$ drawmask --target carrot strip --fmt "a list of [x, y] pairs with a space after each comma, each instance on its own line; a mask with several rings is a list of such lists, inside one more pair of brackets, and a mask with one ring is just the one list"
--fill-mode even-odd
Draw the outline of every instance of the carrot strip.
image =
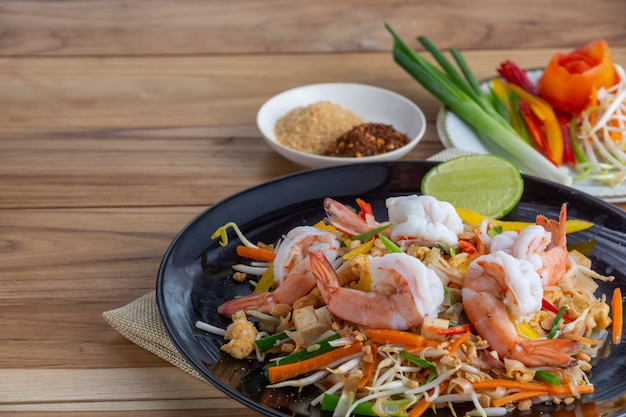
[[271, 250], [263, 248], [256, 248], [240, 245], [236, 246], [236, 253], [240, 256], [261, 261], [266, 261], [270, 262], [274, 260], [275, 256], [275, 252]]
[[423, 415], [428, 409], [432, 404], [432, 402], [427, 400], [424, 397], [418, 404], [409, 411], [408, 416], [409, 417], [419, 417]]
[[447, 352], [446, 356], [450, 356], [466, 341], [467, 341], [471, 334], [472, 333], [468, 330], [460, 336], [453, 341], [448, 349], [448, 354]]
[[372, 375], [377, 362], [377, 345], [373, 344], [371, 346], [371, 352], [373, 357], [371, 362], [367, 362], [363, 370], [363, 376], [359, 381], [357, 385], [357, 389], [363, 389], [367, 384]]
[[423, 346], [427, 343], [427, 338], [421, 335], [405, 331], [382, 329], [368, 329], [365, 334], [365, 336], [379, 344], [389, 343], [390, 344], [398, 344], [413, 347], [418, 347]]
[[[554, 386], [546, 383], [528, 383], [504, 379], [489, 379], [487, 380], [479, 381], [472, 384], [474, 389], [490, 389], [499, 387], [503, 387], [509, 389], [517, 389], [523, 391], [544, 391], [553, 395], [573, 395], [571, 388], [567, 385]], [[594, 392], [594, 385], [582, 385], [577, 387], [578, 392], [581, 394], [586, 394]]]
[[597, 89], [595, 85], [594, 84], [591, 88], [591, 92], [590, 96], [589, 101], [586, 107], [588, 108], [592, 108], [592, 110], [589, 116], [589, 121], [591, 125], [591, 126], [595, 126], [596, 121], [597, 113], [596, 107], [598, 106], [598, 102]]
[[612, 317], [612, 344], [618, 344], [621, 342], [622, 334], [623, 320], [622, 295], [620, 287], [615, 287], [611, 301]]
[[521, 392], [518, 392], [496, 399], [491, 402], [494, 407], [500, 407], [509, 403], [515, 403], [521, 400], [535, 397], [548, 394], [547, 392], [543, 391], [525, 391]]
[[271, 384], [281, 382], [305, 373], [310, 372], [329, 365], [347, 356], [360, 352], [363, 346], [362, 342], [358, 342], [346, 346], [340, 347], [314, 357], [297, 362], [282, 365], [278, 365], [268, 368], [268, 378]]

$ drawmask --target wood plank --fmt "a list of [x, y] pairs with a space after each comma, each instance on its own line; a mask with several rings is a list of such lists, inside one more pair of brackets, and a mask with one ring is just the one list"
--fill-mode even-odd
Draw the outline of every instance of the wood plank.
[[[301, 170], [300, 166], [285, 162], [264, 144], [255, 125], [255, 115], [262, 102], [281, 90], [304, 84], [328, 81], [363, 82], [397, 91], [420, 105], [431, 123], [422, 144], [406, 158], [422, 159], [442, 149], [433, 123], [441, 104], [394, 64], [388, 53], [359, 55], [352, 54], [303, 56], [301, 60], [283, 56], [238, 57], [154, 58], [110, 58], [0, 59], [0, 105], [4, 110], [0, 123], [0, 208], [90, 207], [99, 206], [207, 205], [257, 183]], [[504, 57], [498, 52], [478, 51], [466, 55], [478, 78], [490, 75]], [[523, 66], [533, 67], [545, 62], [554, 50], [532, 50], [506, 54]], [[614, 52], [617, 62], [626, 62], [626, 48], [617, 48]], [[244, 82], [255, 76], [257, 83]], [[241, 164], [253, 159], [255, 164]]]
[[70, 403], [64, 403], [52, 402], [48, 403], [0, 405], [0, 413], [6, 413], [18, 417], [24, 416], [35, 417], [39, 416], [52, 417], [58, 416], [63, 417], [68, 416], [70, 412], [72, 417], [93, 417], [95, 412], [100, 417], [170, 417], [177, 415], [188, 417], [197, 417], [230, 416], [234, 417], [247, 416], [260, 416], [262, 415], [230, 399], [217, 400], [212, 399], [186, 400], [179, 400], [175, 399], [147, 401], [116, 401], [104, 402], [94, 401]]
[[[212, 415], [259, 415], [240, 403], [228, 397], [207, 382], [196, 379], [173, 367], [167, 368], [139, 368], [78, 370], [70, 369], [49, 370], [29, 369], [0, 369], [0, 388], [3, 394], [0, 403], [0, 413], [11, 413], [11, 415], [37, 415], [44, 412], [48, 415], [66, 412], [79, 413], [96, 412], [100, 415], [119, 415], [124, 412], [130, 412], [141, 417], [145, 411], [161, 412], [179, 410], [211, 411]], [[193, 413], [184, 415], [202, 415]], [[169, 415], [165, 413], [152, 415]]]
[[[38, 129], [49, 133], [44, 139], [81, 138], [85, 136], [71, 129], [82, 128], [85, 134], [104, 139], [118, 138], [141, 139], [154, 135], [164, 138], [189, 134], [202, 137], [218, 133], [231, 134], [236, 129], [247, 129], [239, 132], [248, 135], [258, 134], [255, 129], [256, 113], [265, 100], [284, 90], [307, 84], [323, 82], [352, 82], [369, 84], [392, 90], [404, 95], [423, 107], [429, 120], [433, 120], [440, 105], [394, 62], [390, 52], [367, 54], [317, 54], [294, 57], [281, 55], [158, 58], [0, 58], [0, 105], [4, 109], [0, 123], [5, 138]], [[464, 54], [477, 79], [492, 76], [501, 62], [509, 58], [523, 67], [539, 67], [547, 64], [555, 49], [534, 49], [504, 53], [497, 51], [474, 51]], [[626, 66], [626, 47], [613, 49], [614, 60]], [[171, 129], [163, 132], [153, 131], [159, 127]]]
[[69, 2], [61, 0], [3, 0], [0, 9], [0, 25], [4, 28], [0, 37], [0, 55], [43, 55], [56, 56], [81, 55], [230, 54], [255, 53], [383, 51], [389, 48], [391, 40], [382, 23], [388, 22], [410, 39], [424, 33], [445, 46], [466, 49], [493, 48], [570, 47], [583, 44], [592, 39], [602, 37], [617, 46], [626, 46], [626, 28], [621, 19], [625, 11], [624, 3], [619, 0], [586, 1], [582, 0], [554, 0], [500, 1], [474, 0], [469, 7], [465, 0], [424, 0], [417, 2], [368, 0], [339, 2], [330, 0], [300, 1], [297, 6], [287, 0], [241, 1], [236, 2], [185, 0], [173, 2], [165, 0], [86, 0]]
[[[140, 410], [136, 409], [129, 411], [118, 410], [112, 411], [102, 411], [106, 409], [105, 405], [94, 403], [92, 408], [88, 411], [76, 411], [75, 408], [87, 409], [90, 404], [78, 404], [75, 406], [72, 404], [42, 404], [37, 411], [31, 410], [35, 407], [29, 407], [27, 411], [18, 410], [19, 406], [10, 406], [13, 411], [5, 413], [13, 417], [95, 417], [170, 417], [174, 416], [193, 417], [211, 417], [220, 416], [243, 417], [257, 417], [262, 415], [248, 408], [233, 408], [215, 407], [212, 401], [208, 401], [210, 406], [206, 408], [196, 409], [187, 406], [188, 401], [181, 401], [172, 400], [165, 402], [154, 402], [148, 403], [144, 406], [140, 405], [138, 407], [145, 407]], [[113, 408], [115, 404], [107, 404], [108, 408]], [[160, 404], [165, 404], [165, 408], [158, 408]], [[167, 407], [171, 405], [172, 409]], [[62, 411], [54, 411], [56, 409]]]
[[104, 402], [118, 400], [128, 401], [181, 399], [190, 400], [195, 399], [226, 398], [223, 394], [207, 382], [193, 377], [174, 367], [147, 368], [85, 369], [73, 369], [67, 367], [63, 369], [0, 369], [0, 386], [3, 394], [2, 403], [27, 404], [41, 402], [60, 402], [71, 403], [89, 400]]
[[[111, 303], [109, 307], [120, 306], [149, 291], [153, 290], [160, 261], [171, 241], [184, 226], [202, 211], [205, 207], [164, 207], [166, 208], [47, 210], [5, 210], [1, 212], [3, 229], [0, 254], [0, 282], [4, 283], [0, 289], [1, 308], [7, 308], [11, 305], [27, 305], [34, 299], [38, 299], [41, 305], [31, 306], [42, 314], [56, 303], [88, 307], [92, 302]], [[34, 315], [21, 318], [45, 323], [45, 318]]]
[[[0, 149], [6, 149], [0, 159], [5, 161], [0, 166], [0, 208], [93, 207], [152, 206], [193, 205], [206, 207], [232, 194], [270, 179], [296, 172], [305, 168], [285, 160], [269, 149], [260, 138], [244, 137], [196, 137], [146, 138], [142, 140], [110, 139], [86, 136], [80, 143], [84, 146], [76, 146], [77, 140], [60, 138], [50, 141], [43, 139], [28, 140], [21, 136], [7, 138], [0, 132]], [[443, 149], [431, 124], [429, 134], [406, 159], [422, 159]], [[242, 163], [248, 160], [255, 160], [253, 164]], [[168, 130], [161, 129], [160, 134]]]

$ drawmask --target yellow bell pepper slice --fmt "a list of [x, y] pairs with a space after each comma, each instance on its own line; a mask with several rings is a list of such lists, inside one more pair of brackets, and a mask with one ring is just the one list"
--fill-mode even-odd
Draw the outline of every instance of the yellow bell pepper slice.
[[257, 294], [269, 291], [274, 281], [273, 262], [262, 275], [253, 291], [253, 294]]
[[329, 224], [326, 224], [322, 219], [312, 226], [318, 229], [323, 230], [330, 232], [336, 230], [335, 227]]
[[360, 245], [350, 251], [343, 256], [343, 260], [348, 260], [358, 255], [368, 253], [372, 248], [374, 244], [374, 238], [373, 238], [368, 241], [367, 242]]
[[[536, 223], [516, 221], [503, 221], [489, 218], [471, 210], [457, 208], [456, 211], [464, 222], [472, 226], [478, 226], [483, 220], [487, 220], [496, 226], [501, 226], [503, 231], [519, 231], [528, 226], [534, 225]], [[594, 223], [576, 219], [566, 220], [566, 233], [573, 233], [587, 229], [593, 225]]]
[[542, 99], [529, 93], [518, 86], [510, 83], [508, 87], [522, 100], [528, 103], [535, 114], [542, 123], [542, 127], [545, 135], [553, 162], [559, 166], [563, 161], [564, 139], [560, 124], [551, 105]]

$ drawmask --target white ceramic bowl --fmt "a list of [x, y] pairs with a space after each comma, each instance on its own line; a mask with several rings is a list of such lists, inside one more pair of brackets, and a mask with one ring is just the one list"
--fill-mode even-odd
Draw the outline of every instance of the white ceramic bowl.
[[[394, 92], [379, 87], [350, 83], [324, 83], [298, 87], [281, 93], [268, 100], [260, 109], [257, 115], [257, 124], [268, 145], [285, 158], [304, 166], [313, 168], [345, 164], [376, 161], [397, 160], [405, 155], [416, 146], [423, 136], [426, 128], [426, 120], [420, 108], [408, 99]], [[296, 107], [303, 107], [324, 100], [337, 104], [361, 117], [367, 123], [382, 123], [393, 126], [396, 130], [406, 135], [411, 140], [405, 146], [383, 154], [363, 157], [331, 157], [301, 152], [278, 143], [275, 138], [274, 129], [277, 120]]]

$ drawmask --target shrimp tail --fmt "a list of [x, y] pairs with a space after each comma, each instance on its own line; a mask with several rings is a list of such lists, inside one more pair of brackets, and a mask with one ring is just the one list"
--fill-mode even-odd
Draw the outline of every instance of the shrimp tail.
[[266, 291], [265, 293], [253, 294], [233, 299], [222, 304], [217, 309], [220, 314], [230, 317], [239, 311], [255, 310], [264, 313], [269, 313], [274, 305], [272, 294]]
[[535, 222], [551, 234], [551, 241], [547, 249], [541, 256], [543, 263], [543, 267], [538, 271], [541, 275], [544, 286], [555, 285], [563, 276], [567, 270], [568, 251], [567, 246], [566, 221], [567, 212], [566, 209], [566, 204], [562, 204], [560, 214], [559, 221], [548, 219], [544, 216], [538, 215]]
[[332, 292], [336, 291], [340, 286], [338, 278], [331, 264], [321, 251], [315, 253], [309, 252], [310, 264], [314, 275], [319, 284], [317, 286], [325, 303], [329, 304]]
[[576, 360], [572, 356], [579, 352], [582, 344], [578, 341], [563, 339], [538, 339], [536, 340], [521, 340], [517, 346], [515, 351], [508, 356], [512, 359], [516, 359], [529, 366], [544, 366], [548, 365], [569, 366], [576, 364]]
[[546, 231], [550, 232], [552, 236], [551, 247], [560, 247], [565, 248], [567, 243], [566, 228], [566, 223], [567, 213], [566, 204], [563, 204], [560, 211], [559, 220], [557, 221], [549, 219], [542, 215], [538, 215], [536, 218], [536, 224], [542, 226]]
[[[365, 232], [377, 226], [373, 218], [373, 214], [368, 211], [363, 216], [367, 218], [367, 220], [343, 204], [331, 198], [324, 198], [323, 206], [329, 223], [342, 232], [350, 236], [355, 236]], [[364, 203], [358, 203], [361, 205]]]

